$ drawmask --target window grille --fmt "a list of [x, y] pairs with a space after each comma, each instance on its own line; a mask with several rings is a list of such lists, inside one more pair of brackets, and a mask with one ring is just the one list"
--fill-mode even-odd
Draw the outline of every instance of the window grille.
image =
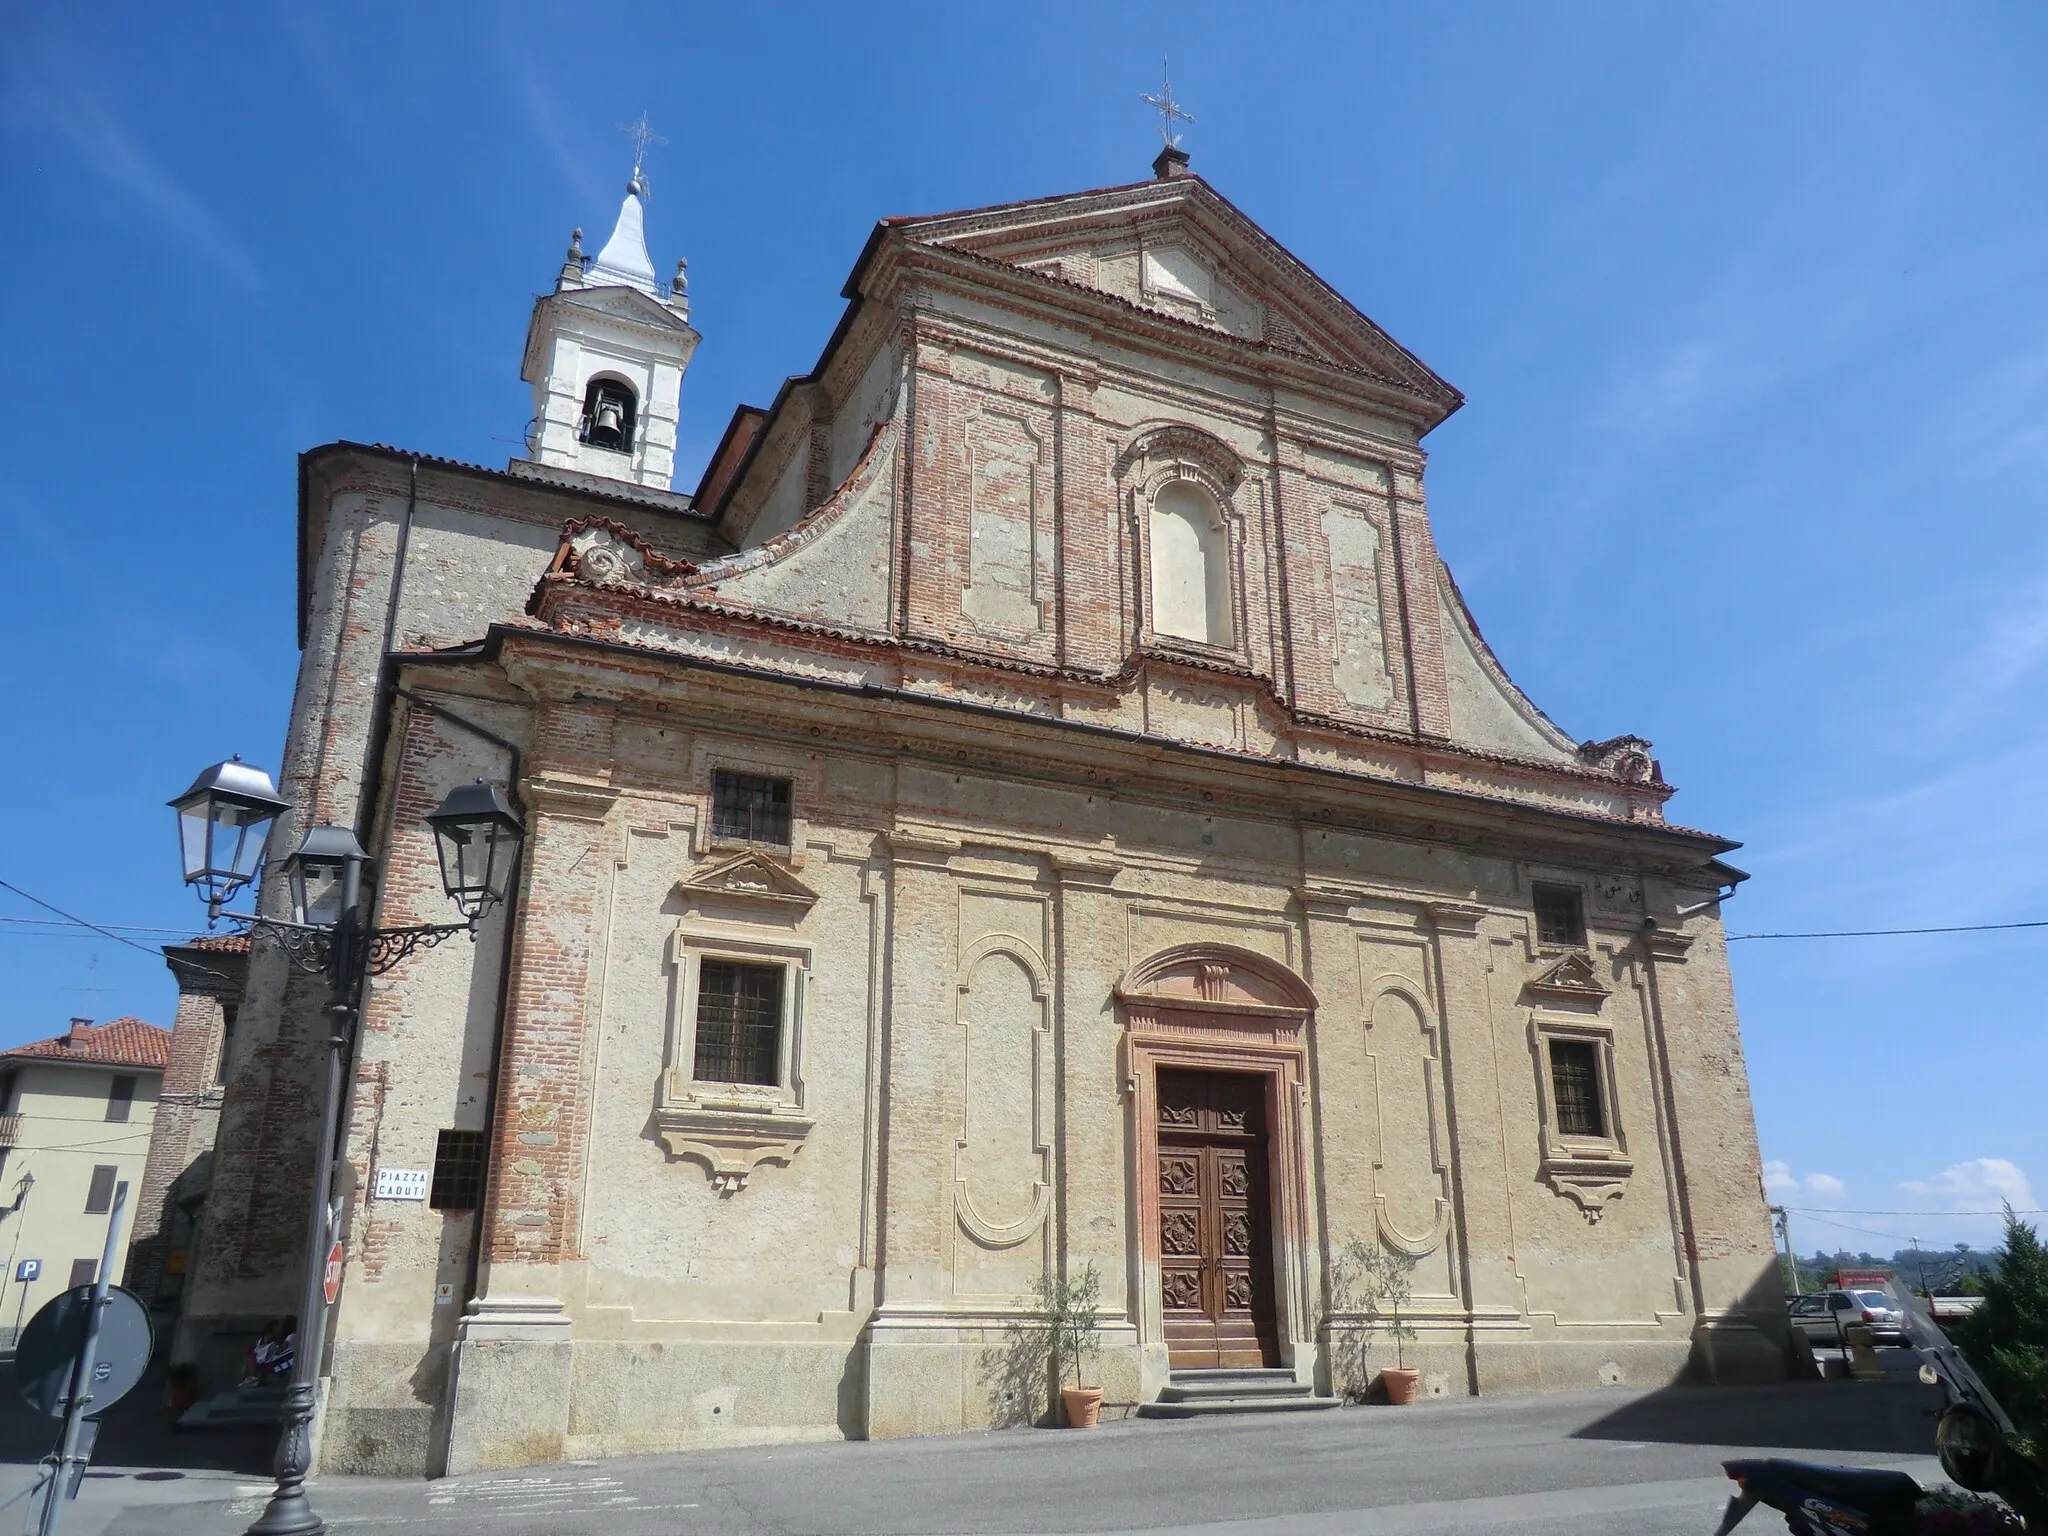
[[119, 1168], [113, 1165], [98, 1165], [93, 1168], [85, 1209], [85, 1214], [107, 1214], [110, 1210]]
[[482, 1204], [485, 1143], [485, 1133], [481, 1131], [443, 1129], [438, 1132], [437, 1144], [428, 1204], [434, 1209], [451, 1212], [465, 1212], [477, 1210]]
[[1599, 1138], [1606, 1135], [1600, 1088], [1599, 1064], [1595, 1045], [1591, 1042], [1553, 1039], [1550, 1043], [1550, 1061], [1557, 1129], [1564, 1136]]
[[108, 1102], [105, 1113], [105, 1121], [111, 1123], [124, 1123], [129, 1121], [137, 1084], [137, 1076], [130, 1074], [115, 1074], [110, 1081]]
[[785, 968], [706, 959], [701, 963], [699, 972], [693, 1076], [699, 1081], [776, 1085], [778, 1081]]
[[1584, 948], [1586, 941], [1581, 892], [1576, 886], [1540, 884], [1533, 886], [1533, 903], [1539, 944], [1548, 947]]
[[722, 771], [714, 775], [712, 837], [782, 848], [789, 847], [791, 839], [791, 786], [788, 780]]

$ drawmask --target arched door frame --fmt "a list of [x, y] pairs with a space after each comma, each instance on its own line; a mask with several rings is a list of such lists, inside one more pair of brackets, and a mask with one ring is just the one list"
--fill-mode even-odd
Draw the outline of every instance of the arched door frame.
[[1300, 976], [1268, 957], [1223, 944], [1187, 944], [1163, 950], [1131, 968], [1115, 991], [1124, 1022], [1125, 1076], [1131, 1110], [1138, 1339], [1146, 1355], [1145, 1396], [1151, 1396], [1167, 1375], [1159, 1229], [1159, 1146], [1157, 1076], [1161, 1067], [1256, 1076], [1265, 1081], [1274, 1280], [1281, 1361], [1304, 1380], [1313, 1373], [1315, 1327], [1310, 1266], [1313, 1254], [1306, 1156], [1306, 1027], [1317, 1005], [1314, 992]]

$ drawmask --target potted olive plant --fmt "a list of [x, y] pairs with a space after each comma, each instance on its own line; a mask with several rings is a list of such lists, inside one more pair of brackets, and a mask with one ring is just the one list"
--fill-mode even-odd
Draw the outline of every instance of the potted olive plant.
[[[1097, 1426], [1103, 1393], [1102, 1387], [1084, 1385], [1086, 1362], [1100, 1356], [1100, 1343], [1096, 1331], [1099, 1311], [1100, 1275], [1091, 1261], [1066, 1278], [1042, 1277], [1035, 1287], [1046, 1330], [1053, 1380], [1057, 1386], [1068, 1427], [1087, 1428]], [[1074, 1386], [1065, 1385], [1070, 1368]]]
[[1367, 1394], [1371, 1375], [1367, 1361], [1373, 1339], [1382, 1334], [1394, 1341], [1397, 1366], [1380, 1370], [1378, 1378], [1390, 1403], [1403, 1406], [1416, 1400], [1420, 1372], [1405, 1366], [1404, 1343], [1418, 1337], [1401, 1313], [1412, 1294], [1413, 1257], [1370, 1246], [1355, 1237], [1345, 1244], [1332, 1268], [1332, 1305], [1330, 1323], [1332, 1371], [1344, 1396], [1362, 1401]]

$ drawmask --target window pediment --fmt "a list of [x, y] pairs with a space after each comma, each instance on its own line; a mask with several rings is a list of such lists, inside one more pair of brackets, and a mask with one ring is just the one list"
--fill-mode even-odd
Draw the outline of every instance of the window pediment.
[[748, 907], [757, 915], [775, 914], [787, 921], [799, 920], [819, 898], [819, 894], [774, 858], [760, 852], [749, 851], [719, 862], [677, 883], [674, 893], [694, 910], [709, 905]]
[[1560, 957], [1525, 983], [1525, 989], [1536, 996], [1597, 1005], [1609, 995], [1609, 989], [1600, 980], [1590, 958], [1585, 953], [1573, 952]]

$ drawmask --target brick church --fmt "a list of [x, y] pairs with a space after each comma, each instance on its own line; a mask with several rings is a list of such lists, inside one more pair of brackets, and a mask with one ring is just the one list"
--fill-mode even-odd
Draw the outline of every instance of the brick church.
[[[521, 366], [535, 403], [526, 454], [501, 470], [341, 441], [304, 454], [298, 482], [300, 673], [278, 782], [300, 809], [272, 838], [273, 861], [313, 822], [352, 826], [378, 862], [379, 923], [446, 920], [425, 811], [477, 777], [506, 788], [527, 826], [517, 890], [469, 942], [422, 950], [369, 987], [345, 1108], [344, 1276], [332, 1318], [319, 1455], [324, 1470], [416, 1474], [750, 1442], [941, 1433], [1040, 1417], [1044, 1384], [1005, 1371], [1005, 1348], [1044, 1276], [1100, 1277], [1100, 1378], [1111, 1403], [1151, 1405], [1224, 1366], [1322, 1403], [1351, 1388], [1337, 1346], [1361, 1321], [1344, 1254], [1395, 1255], [1411, 1273], [1407, 1357], [1430, 1394], [1498, 1393], [1767, 1377], [1781, 1371], [1783, 1314], [1719, 908], [1734, 843], [1666, 820], [1671, 788], [1643, 739], [1575, 740], [1521, 693], [1483, 639], [1431, 537], [1422, 442], [1462, 397], [1167, 150], [1134, 184], [877, 224], [851, 268], [845, 313], [812, 370], [733, 419], [691, 492], [672, 488], [680, 391], [696, 343], [684, 275], [656, 276], [637, 177], [595, 258], [575, 243], [533, 312]], [[235, 1020], [174, 1349], [227, 1386], [255, 1329], [295, 1306], [313, 1139], [320, 990], [259, 941], [229, 990], [187, 1000]]]

